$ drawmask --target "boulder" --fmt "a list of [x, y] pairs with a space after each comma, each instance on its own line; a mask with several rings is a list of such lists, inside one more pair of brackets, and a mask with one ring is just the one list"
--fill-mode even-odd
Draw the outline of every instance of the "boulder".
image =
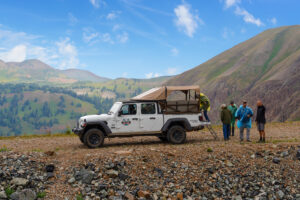
[[125, 192], [124, 197], [128, 200], [134, 200], [135, 199], [133, 195], [129, 192]]
[[5, 192], [6, 191], [1, 191], [0, 194], [0, 199], [6, 199], [7, 197], [7, 196]]
[[107, 174], [110, 178], [114, 178], [118, 176], [119, 175], [118, 171], [111, 169], [106, 172]]
[[33, 200], [37, 198], [35, 197], [37, 197], [35, 192], [33, 190], [29, 189], [24, 189], [24, 190], [16, 192], [15, 192], [9, 197], [13, 200]]
[[27, 185], [29, 181], [27, 179], [23, 178], [13, 178], [11, 182], [13, 185], [22, 186], [23, 186]]

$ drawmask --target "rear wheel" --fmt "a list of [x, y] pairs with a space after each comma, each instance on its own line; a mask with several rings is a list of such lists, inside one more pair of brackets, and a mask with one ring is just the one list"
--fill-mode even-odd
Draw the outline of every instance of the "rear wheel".
[[105, 137], [103, 132], [101, 130], [97, 129], [91, 129], [87, 131], [84, 135], [84, 144], [88, 146], [90, 148], [96, 148], [102, 146], [104, 141], [104, 137]]
[[173, 144], [181, 144], [185, 142], [186, 138], [186, 133], [184, 128], [180, 126], [176, 125], [174, 126], [173, 126], [168, 130], [167, 137], [168, 141], [172, 143]]

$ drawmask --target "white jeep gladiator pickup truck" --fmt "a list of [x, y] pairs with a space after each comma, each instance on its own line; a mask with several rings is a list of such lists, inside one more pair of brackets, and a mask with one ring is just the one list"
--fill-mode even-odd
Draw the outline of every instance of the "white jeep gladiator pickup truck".
[[[114, 103], [108, 114], [94, 115], [89, 115], [81, 117], [77, 123], [77, 127], [72, 130], [75, 134], [77, 134], [82, 142], [90, 148], [96, 148], [102, 146], [105, 138], [120, 137], [147, 136], [156, 136], [163, 141], [167, 141], [174, 144], [180, 144], [185, 142], [186, 138], [186, 132], [204, 129], [204, 125], [210, 124], [209, 122], [205, 122], [199, 109], [199, 100], [196, 100], [196, 94], [200, 92], [199, 86], [163, 86], [165, 87], [154, 88], [131, 99], [131, 100]], [[182, 101], [167, 101], [167, 97], [174, 91], [180, 91], [184, 93], [186, 97], [186, 99]], [[190, 99], [194, 96], [194, 100]], [[194, 93], [192, 94], [193, 89]]]

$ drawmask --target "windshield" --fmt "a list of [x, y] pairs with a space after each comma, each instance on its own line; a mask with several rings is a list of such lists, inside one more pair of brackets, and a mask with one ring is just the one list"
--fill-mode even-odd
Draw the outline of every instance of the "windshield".
[[117, 103], [113, 104], [113, 105], [108, 113], [109, 115], [112, 114], [117, 113], [120, 107], [120, 103]]

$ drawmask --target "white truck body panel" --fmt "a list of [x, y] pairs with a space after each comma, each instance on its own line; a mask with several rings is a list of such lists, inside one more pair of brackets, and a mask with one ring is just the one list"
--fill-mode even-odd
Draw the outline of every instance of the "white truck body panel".
[[[94, 115], [90, 115], [84, 116], [79, 119], [79, 129], [84, 122], [88, 123], [91, 122], [103, 121], [106, 122], [111, 131], [111, 135], [127, 135], [139, 133], [140, 134], [146, 134], [153, 133], [161, 131], [165, 123], [169, 120], [181, 118], [185, 119], [190, 123], [191, 127], [197, 127], [207, 125], [211, 123], [209, 122], [200, 121], [201, 113], [174, 114], [164, 114], [160, 113], [159, 103], [153, 102], [130, 102], [128, 103], [116, 102], [112, 107], [108, 114]], [[151, 111], [146, 111], [141, 107], [151, 108]], [[126, 112], [120, 115], [119, 114], [120, 110]], [[130, 113], [129, 108], [133, 109], [134, 111]]]

